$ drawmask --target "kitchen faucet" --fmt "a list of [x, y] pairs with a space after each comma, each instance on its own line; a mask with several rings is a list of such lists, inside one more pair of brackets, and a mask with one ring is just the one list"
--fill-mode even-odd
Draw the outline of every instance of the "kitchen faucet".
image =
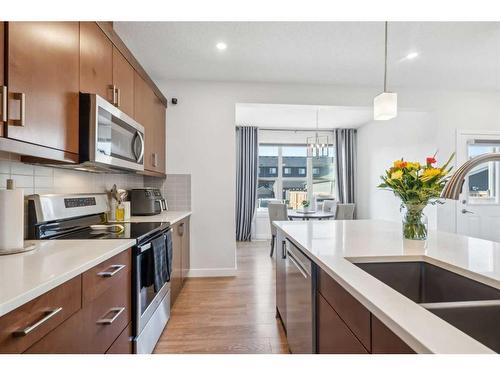
[[481, 155], [477, 156], [469, 160], [459, 167], [446, 184], [441, 194], [442, 198], [458, 200], [463, 186], [464, 180], [466, 176], [472, 169], [478, 165], [486, 162], [495, 161], [500, 161], [500, 153], [488, 153]]

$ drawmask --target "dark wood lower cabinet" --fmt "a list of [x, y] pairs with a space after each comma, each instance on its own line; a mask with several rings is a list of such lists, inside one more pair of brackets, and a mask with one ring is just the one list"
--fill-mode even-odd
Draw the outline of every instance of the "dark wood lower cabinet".
[[111, 346], [107, 351], [106, 354], [133, 354], [133, 336], [132, 325], [130, 322], [129, 325], [124, 329], [120, 335]]
[[321, 354], [369, 354], [366, 349], [342, 320], [336, 312], [319, 293], [317, 296], [317, 351]]
[[0, 353], [48, 353], [52, 354], [67, 353], [79, 354], [84, 353], [133, 353], [132, 338], [131, 250], [128, 249], [109, 259], [1, 317], [0, 318]]
[[[416, 353], [402, 340], [378, 319], [344, 288], [324, 271], [318, 268], [317, 273], [316, 312], [316, 322], [317, 352], [321, 354], [410, 354]], [[277, 282], [281, 281], [277, 277]]]
[[415, 354], [415, 351], [412, 349], [377, 318], [372, 315], [372, 354]]
[[20, 353], [24, 351], [74, 314], [81, 309], [81, 277], [80, 275], [72, 279], [29, 302], [1, 317], [0, 318], [0, 353]]
[[[84, 295], [88, 293], [97, 297], [83, 299], [83, 308], [28, 349], [26, 353], [105, 353], [131, 321], [131, 284], [130, 249], [93, 268], [83, 274]], [[126, 267], [112, 276], [106, 277], [97, 274], [109, 268], [109, 263], [121, 263]], [[99, 287], [91, 288], [90, 285], [96, 285], [94, 281], [90, 284], [84, 281], [93, 280], [96, 276], [110, 287], [98, 283]]]

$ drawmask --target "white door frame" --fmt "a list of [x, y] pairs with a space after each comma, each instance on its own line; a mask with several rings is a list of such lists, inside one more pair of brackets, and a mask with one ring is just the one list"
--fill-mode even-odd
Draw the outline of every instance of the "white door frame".
[[[485, 131], [471, 130], [457, 130], [456, 135], [456, 169], [468, 160], [468, 155], [467, 140], [472, 138], [477, 139], [484, 139], [500, 140], [500, 131], [495, 131], [489, 130]], [[468, 205], [482, 205], [479, 203], [468, 202], [467, 188], [468, 184], [467, 177], [464, 183], [463, 188], [458, 201], [456, 202], [455, 217], [455, 229], [458, 234], [459, 230], [459, 215], [461, 215], [461, 210], [465, 207], [464, 201]], [[498, 193], [498, 185], [497, 188], [497, 195]]]

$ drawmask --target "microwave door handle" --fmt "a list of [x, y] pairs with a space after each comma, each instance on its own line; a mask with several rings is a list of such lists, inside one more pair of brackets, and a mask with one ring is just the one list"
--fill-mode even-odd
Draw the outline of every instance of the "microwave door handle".
[[[138, 131], [135, 132], [132, 143], [133, 147], [133, 150], [132, 150], [137, 162], [139, 162], [142, 160], [144, 152], [144, 140], [142, 134]], [[141, 144], [141, 151], [137, 154], [135, 145], [138, 139], [140, 140]]]
[[143, 158], [145, 149], [144, 138], [142, 134], [138, 131], [137, 130], [137, 134], [141, 142], [141, 150], [139, 156], [137, 158], [137, 162], [141, 162]]

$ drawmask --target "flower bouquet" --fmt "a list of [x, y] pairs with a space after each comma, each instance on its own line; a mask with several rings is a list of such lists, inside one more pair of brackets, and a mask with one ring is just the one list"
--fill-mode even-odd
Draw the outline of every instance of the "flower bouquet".
[[426, 240], [428, 230], [427, 219], [423, 212], [424, 208], [429, 204], [439, 204], [444, 202], [439, 200], [442, 191], [448, 179], [448, 175], [452, 168], [449, 166], [455, 154], [452, 154], [446, 163], [442, 166], [438, 168], [435, 156], [426, 158], [426, 163], [412, 162], [401, 159], [394, 162], [392, 167], [385, 171], [385, 175], [380, 177], [383, 182], [377, 187], [391, 191], [402, 200], [401, 209], [403, 216], [403, 234], [404, 238], [416, 240]]

